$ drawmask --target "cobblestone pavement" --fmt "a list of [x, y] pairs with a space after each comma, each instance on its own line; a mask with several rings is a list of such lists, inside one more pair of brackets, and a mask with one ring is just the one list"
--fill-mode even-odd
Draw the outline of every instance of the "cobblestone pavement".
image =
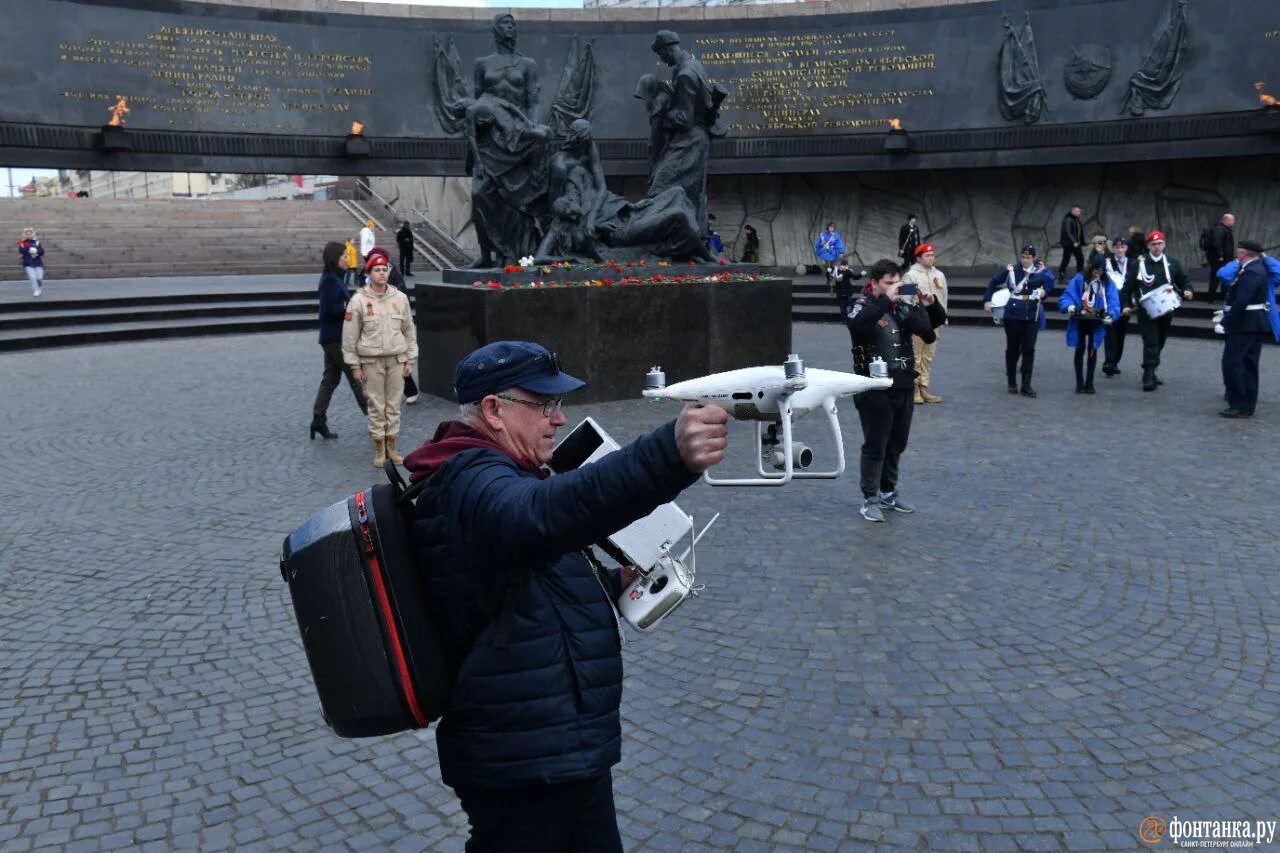
[[[620, 820], [629, 849], [1136, 849], [1141, 818], [1280, 819], [1280, 625], [1275, 448], [1280, 437], [1280, 351], [1267, 348], [1259, 418], [1222, 421], [1216, 345], [1171, 339], [1159, 393], [1140, 393], [1132, 352], [1121, 377], [1100, 380], [1096, 397], [1073, 395], [1069, 353], [1056, 333], [1041, 341], [1036, 401], [1005, 394], [997, 330], [959, 327], [943, 335], [933, 386], [946, 402], [918, 408], [901, 491], [920, 511], [873, 526], [856, 517], [857, 476], [772, 490], [690, 489], [681, 503], [698, 517], [725, 513], [698, 551], [705, 595], [626, 647], [625, 760], [615, 773]], [[311, 513], [375, 478], [361, 418], [346, 389], [338, 389], [330, 417], [338, 442], [305, 440], [322, 358], [310, 332], [66, 349], [5, 355], [0, 397], [5, 503], [0, 535], [0, 850], [66, 845], [74, 849], [461, 849], [466, 819], [439, 780], [431, 734], [346, 742], [324, 729], [277, 562], [282, 537]], [[676, 407], [634, 401], [581, 408], [624, 439], [674, 415]], [[797, 326], [796, 344], [811, 366], [845, 367], [848, 341], [840, 327]], [[452, 407], [429, 399], [405, 410], [404, 445], [416, 445]], [[832, 450], [814, 417], [798, 423], [824, 462]], [[841, 415], [852, 460], [861, 438], [852, 404]], [[734, 431], [737, 469], [747, 468], [746, 427]]]

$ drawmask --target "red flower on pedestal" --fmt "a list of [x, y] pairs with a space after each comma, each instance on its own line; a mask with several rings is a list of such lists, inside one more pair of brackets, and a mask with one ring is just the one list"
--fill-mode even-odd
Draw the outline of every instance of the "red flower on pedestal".
[[721, 266], [722, 265], [727, 265], [728, 263], [727, 259], [723, 258], [721, 258], [719, 262]]
[[489, 289], [500, 289], [502, 286], [498, 281], [490, 280], [487, 284]]

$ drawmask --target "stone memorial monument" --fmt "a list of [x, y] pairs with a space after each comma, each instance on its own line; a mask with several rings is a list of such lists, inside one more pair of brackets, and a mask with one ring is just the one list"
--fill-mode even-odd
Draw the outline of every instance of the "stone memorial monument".
[[452, 39], [435, 40], [433, 75], [436, 114], [445, 130], [466, 136], [468, 173], [472, 176], [472, 219], [482, 252], [473, 267], [487, 269], [512, 265], [529, 256], [547, 260], [598, 261], [646, 257], [715, 261], [706, 243], [707, 227], [706, 179], [711, 138], [726, 135], [717, 113], [728, 92], [710, 80], [702, 64], [681, 48], [678, 35], [668, 30], [659, 31], [650, 48], [673, 70], [670, 82], [643, 74], [635, 94], [643, 102], [650, 127], [651, 171], [646, 198], [633, 202], [608, 191], [590, 125], [596, 70], [591, 42], [581, 48], [574, 38], [546, 124], [537, 120], [539, 81], [537, 62], [516, 50], [517, 26], [513, 15], [503, 12], [492, 19], [495, 53], [475, 60], [472, 94], [467, 94], [459, 56]]

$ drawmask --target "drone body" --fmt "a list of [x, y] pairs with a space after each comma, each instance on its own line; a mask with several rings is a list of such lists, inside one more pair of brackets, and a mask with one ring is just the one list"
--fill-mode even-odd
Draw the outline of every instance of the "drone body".
[[[719, 373], [666, 385], [664, 374], [655, 366], [647, 376], [643, 396], [652, 400], [673, 400], [719, 406], [735, 419], [756, 422], [759, 459], [756, 477], [725, 480], [711, 477], [709, 472], [704, 472], [704, 480], [711, 485], [772, 486], [785, 484], [794, 478], [831, 479], [842, 475], [845, 465], [843, 444], [837, 417], [836, 398], [891, 387], [889, 377], [872, 377], [821, 369], [806, 369], [798, 356], [792, 354], [783, 365], [753, 367]], [[837, 449], [837, 467], [829, 471], [806, 471], [814, 456], [808, 447], [791, 441], [792, 420], [819, 408], [826, 411]], [[770, 473], [763, 468], [766, 461], [782, 473]]]

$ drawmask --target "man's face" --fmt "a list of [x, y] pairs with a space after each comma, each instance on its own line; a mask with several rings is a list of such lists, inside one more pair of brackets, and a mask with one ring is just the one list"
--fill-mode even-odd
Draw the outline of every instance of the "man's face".
[[1153, 256], [1158, 256], [1162, 254], [1165, 248], [1165, 240], [1156, 240], [1149, 243], [1149, 248]]
[[1020, 257], [1023, 268], [1030, 268], [1033, 264], [1035, 260], [1035, 255], [1029, 252], [1022, 252]]
[[1228, 214], [1223, 217], [1223, 222], [1228, 228], [1233, 228], [1235, 223], [1235, 218], [1232, 214]]
[[507, 390], [496, 396], [499, 402], [499, 412], [510, 449], [517, 457], [544, 464], [550, 461], [554, 447], [557, 429], [568, 421], [559, 406], [548, 415], [543, 414], [543, 406], [556, 398], [531, 393], [518, 387]]
[[923, 266], [930, 268], [934, 266], [935, 260], [935, 253], [932, 251], [928, 251], [919, 255], [919, 259]]
[[674, 66], [676, 63], [676, 45], [663, 45], [655, 50], [655, 52], [661, 61], [668, 66]]
[[1120, 242], [1113, 243], [1112, 250], [1113, 254], [1118, 255], [1122, 255], [1126, 253], [1127, 249], [1127, 244]]
[[371, 268], [368, 272], [368, 276], [372, 284], [379, 286], [384, 286], [388, 283], [390, 267], [386, 265], [380, 264]]
[[836, 229], [834, 225], [828, 225], [826, 229], [827, 233], [835, 233]]
[[1079, 207], [1073, 207], [1071, 211], [1072, 215], [1076, 217], [1080, 217], [1082, 213], [1082, 209]]
[[871, 281], [873, 293], [877, 296], [890, 292], [891, 296], [896, 296], [897, 287], [901, 282], [901, 277], [899, 273], [888, 273], [880, 279]]

